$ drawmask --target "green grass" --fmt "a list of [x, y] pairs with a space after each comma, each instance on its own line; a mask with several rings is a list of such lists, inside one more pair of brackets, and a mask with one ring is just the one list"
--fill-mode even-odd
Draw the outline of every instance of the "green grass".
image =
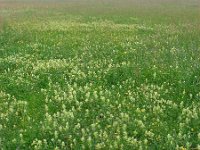
[[24, 1], [0, 1], [0, 25], [0, 149], [39, 149], [43, 150], [56, 149], [150, 149], [189, 149], [200, 149], [200, 69], [200, 30], [199, 25], [200, 9], [200, 3], [194, 0], [186, 1], [163, 1], [155, 0], [149, 1], [93, 1], [89, 0], [79, 1], [42, 2]]

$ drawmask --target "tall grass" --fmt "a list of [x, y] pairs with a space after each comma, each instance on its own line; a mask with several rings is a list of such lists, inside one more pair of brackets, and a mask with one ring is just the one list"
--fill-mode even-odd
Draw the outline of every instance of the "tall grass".
[[200, 111], [199, 107], [200, 91], [200, 73], [199, 69], [200, 57], [199, 2], [194, 0], [186, 1], [158, 0], [144, 1], [129, 0], [123, 1], [106, 0], [96, 1], [91, 0], [77, 1], [1, 1], [0, 13], [6, 23], [0, 33], [0, 149], [80, 149], [175, 149], [179, 150], [200, 149]]

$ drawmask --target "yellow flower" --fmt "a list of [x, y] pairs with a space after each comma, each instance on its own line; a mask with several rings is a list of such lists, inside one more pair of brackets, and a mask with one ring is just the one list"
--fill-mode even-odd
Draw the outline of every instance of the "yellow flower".
[[179, 150], [186, 150], [186, 148], [184, 148], [183, 146], [179, 148], [181, 149]]

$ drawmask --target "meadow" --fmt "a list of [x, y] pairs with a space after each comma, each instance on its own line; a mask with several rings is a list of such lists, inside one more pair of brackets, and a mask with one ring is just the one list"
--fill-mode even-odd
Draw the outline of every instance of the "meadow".
[[61, 1], [45, 0], [41, 1], [21, 0], [0, 0], [0, 150], [66, 150], [71, 149], [80, 150], [85, 149], [120, 150], [200, 150], [200, 13], [200, 2], [196, 0], [107, 0], [69, 0]]

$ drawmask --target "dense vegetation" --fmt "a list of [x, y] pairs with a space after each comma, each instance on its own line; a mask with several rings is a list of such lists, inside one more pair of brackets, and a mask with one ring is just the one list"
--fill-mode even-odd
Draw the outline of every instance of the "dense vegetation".
[[139, 1], [123, 0], [119, 1], [109, 0], [94, 1], [90, 0], [78, 1], [40, 2], [32, 1], [6, 1], [0, 0], [0, 123], [0, 149], [4, 150], [21, 149], [49, 150], [80, 149], [173, 149], [181, 150], [190, 149], [200, 149], [200, 35], [200, 3], [194, 0], [182, 1], [164, 0]]

